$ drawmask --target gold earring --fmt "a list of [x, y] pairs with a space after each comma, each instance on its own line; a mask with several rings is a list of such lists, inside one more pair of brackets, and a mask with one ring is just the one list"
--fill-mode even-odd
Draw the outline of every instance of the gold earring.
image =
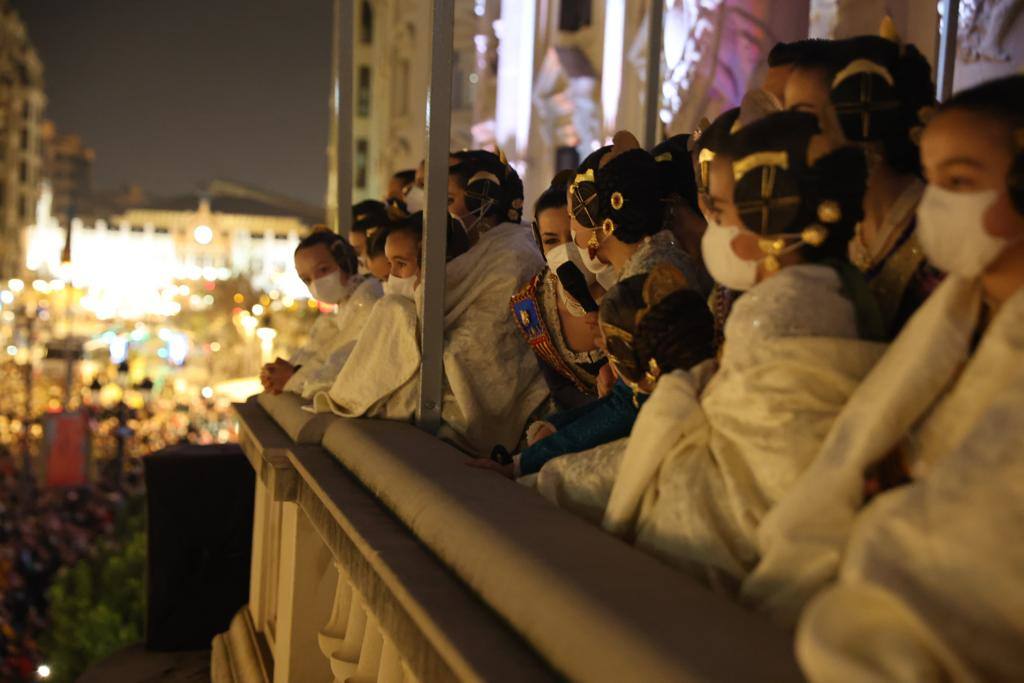
[[596, 231], [593, 231], [587, 243], [587, 247], [591, 249], [596, 249], [600, 247], [600, 243], [597, 237]]

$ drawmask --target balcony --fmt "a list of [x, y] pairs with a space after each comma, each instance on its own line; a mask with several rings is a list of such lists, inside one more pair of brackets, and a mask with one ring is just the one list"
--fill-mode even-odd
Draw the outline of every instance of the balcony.
[[465, 467], [463, 454], [412, 425], [310, 414], [301, 409], [299, 397], [262, 395], [237, 406], [240, 441], [257, 476], [250, 600], [213, 644], [212, 678], [215, 683], [242, 682], [583, 680], [588, 681], [800, 681], [789, 634], [585, 522], [557, 508], [532, 491], [488, 473]]

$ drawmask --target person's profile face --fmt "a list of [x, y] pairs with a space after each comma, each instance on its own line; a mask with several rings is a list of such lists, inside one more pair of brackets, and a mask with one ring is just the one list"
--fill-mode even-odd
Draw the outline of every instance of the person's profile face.
[[322, 244], [315, 245], [297, 250], [294, 256], [296, 270], [300, 278], [307, 287], [314, 281], [333, 272], [338, 272], [340, 277], [341, 272], [335, 260], [326, 246]]
[[984, 214], [984, 229], [993, 235], [1011, 239], [1024, 234], [1024, 218], [1014, 208], [1010, 198], [1006, 180], [1013, 162], [1013, 132], [1006, 123], [983, 114], [954, 109], [937, 115], [928, 124], [921, 138], [921, 160], [927, 182], [953, 192], [972, 193], [995, 190], [999, 193], [996, 200]]
[[459, 219], [465, 224], [471, 223], [470, 211], [466, 205], [466, 190], [461, 185], [457, 176], [448, 175], [448, 211], [452, 218]]
[[554, 207], [544, 210], [537, 216], [538, 230], [541, 249], [545, 255], [552, 249], [571, 240], [570, 225], [570, 218], [564, 207]]
[[386, 255], [382, 253], [374, 257], [366, 257], [365, 264], [372, 276], [383, 282], [389, 277], [391, 269], [391, 265]]
[[385, 243], [385, 254], [391, 266], [390, 275], [402, 278], [418, 276], [419, 272], [419, 243], [413, 234], [406, 230], [399, 230], [389, 234]]
[[826, 110], [832, 107], [830, 95], [827, 71], [823, 68], [801, 68], [794, 69], [785, 82], [783, 102], [785, 110], [807, 112], [815, 115], [824, 126]]

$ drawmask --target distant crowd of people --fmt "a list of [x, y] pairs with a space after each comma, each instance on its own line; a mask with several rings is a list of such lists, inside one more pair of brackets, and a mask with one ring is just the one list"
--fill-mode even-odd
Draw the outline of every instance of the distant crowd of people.
[[[764, 80], [735, 108], [647, 151], [625, 130], [573, 169], [560, 172], [534, 202], [531, 228], [523, 224], [523, 183], [500, 153], [462, 150], [449, 156], [442, 437], [472, 456], [467, 464], [508, 476], [703, 583], [794, 628], [799, 662], [810, 680], [1019, 680], [1024, 678], [1024, 607], [1019, 598], [1024, 555], [1013, 539], [1024, 512], [1024, 75], [990, 81], [937, 104], [929, 63], [913, 45], [903, 44], [887, 22], [881, 35], [780, 44], [771, 51]], [[320, 413], [410, 421], [417, 406], [423, 229], [423, 169], [395, 175], [385, 199], [355, 206], [347, 240], [325, 229], [310, 233], [295, 251], [295, 267], [315, 298], [338, 308], [317, 320], [301, 353], [264, 366], [261, 377], [266, 391], [301, 394]]]

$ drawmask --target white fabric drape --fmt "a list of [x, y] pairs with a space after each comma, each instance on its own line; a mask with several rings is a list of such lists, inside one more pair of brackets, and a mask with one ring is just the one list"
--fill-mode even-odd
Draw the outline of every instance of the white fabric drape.
[[285, 387], [286, 391], [293, 391], [308, 399], [316, 393], [330, 388], [353, 349], [366, 324], [373, 306], [383, 294], [380, 282], [373, 277], [360, 280], [349, 297], [341, 303], [334, 317], [334, 334], [322, 338], [316, 337], [311, 339], [311, 343], [316, 345], [313, 358], [296, 372]]
[[[853, 305], [842, 295], [839, 279], [830, 268], [808, 265], [787, 268], [756, 286], [736, 303], [726, 328], [726, 342], [720, 369], [700, 394], [700, 383], [684, 376], [670, 376], [663, 390], [660, 383], [650, 401], [667, 412], [652, 418], [644, 444], [626, 450], [604, 519], [604, 528], [636, 541], [637, 546], [715, 585], [741, 580], [756, 560], [754, 537], [760, 519], [787, 491], [816, 454], [836, 415], [885, 347], [858, 339]], [[661, 391], [672, 391], [672, 401], [655, 401]]]
[[[1024, 425], [1024, 290], [1002, 305], [972, 356], [969, 352], [981, 304], [978, 285], [950, 276], [917, 312], [839, 417], [818, 458], [790, 494], [766, 519], [757, 536], [764, 558], [743, 586], [744, 598], [782, 620], [793, 623], [807, 600], [838, 576], [838, 584], [813, 601], [801, 621], [798, 641], [800, 661], [814, 680], [1020, 680], [1024, 675], [1024, 592], [1019, 589], [1024, 571], [1024, 550], [1015, 540], [1024, 524]], [[911, 457], [914, 482], [879, 495], [863, 508], [864, 471], [901, 445]]]
[[[510, 318], [509, 299], [544, 263], [527, 227], [505, 222], [484, 233], [474, 248], [448, 263], [445, 301], [444, 392], [442, 409], [443, 435], [476, 454], [487, 455], [496, 443], [515, 448], [529, 416], [547, 397], [547, 390], [532, 350], [522, 342]], [[362, 416], [409, 420], [415, 415], [420, 358], [416, 302], [387, 295], [375, 306], [363, 334], [330, 391], [317, 394], [313, 402], [319, 412], [331, 411], [344, 416]]]

